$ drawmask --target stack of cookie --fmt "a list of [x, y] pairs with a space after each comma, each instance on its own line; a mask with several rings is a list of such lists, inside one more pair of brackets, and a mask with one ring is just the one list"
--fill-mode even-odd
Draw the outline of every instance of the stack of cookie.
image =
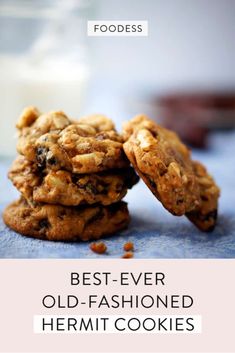
[[[14, 162], [8, 176], [21, 194], [21, 198], [6, 208], [3, 216], [7, 225], [22, 234], [50, 240], [84, 240], [97, 239], [103, 236], [114, 233], [127, 227], [130, 219], [126, 203], [121, 201], [128, 189], [139, 181], [135, 170], [156, 197], [169, 212], [176, 216], [186, 216], [200, 231], [212, 231], [216, 225], [218, 204], [220, 191], [214, 180], [201, 163], [191, 159], [191, 153], [175, 133], [160, 126], [144, 115], [136, 116], [124, 125], [122, 137], [117, 133], [111, 120], [101, 115], [94, 115], [81, 118], [77, 121], [72, 121], [62, 112], [53, 112], [42, 115], [35, 107], [28, 107], [22, 114], [18, 122], [19, 138], [17, 149], [20, 155]], [[134, 168], [130, 167], [130, 161]]]
[[17, 124], [19, 135], [17, 149], [20, 155], [14, 162], [9, 172], [9, 177], [21, 194], [21, 198], [7, 207], [3, 215], [5, 223], [14, 230], [22, 234], [43, 239], [68, 241], [97, 239], [103, 236], [111, 234], [126, 228], [130, 219], [127, 204], [121, 200], [132, 186], [138, 182], [138, 178], [124, 153], [122, 137], [116, 132], [112, 121], [104, 116], [100, 115], [85, 116], [77, 121], [72, 121], [62, 112], [53, 112], [46, 114], [41, 114], [35, 107], [29, 107], [24, 110]]

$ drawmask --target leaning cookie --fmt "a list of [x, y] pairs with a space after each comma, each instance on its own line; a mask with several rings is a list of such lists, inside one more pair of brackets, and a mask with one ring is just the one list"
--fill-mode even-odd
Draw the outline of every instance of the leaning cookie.
[[15, 231], [27, 236], [54, 241], [76, 241], [80, 240], [84, 241], [98, 239], [104, 236], [113, 234], [127, 227], [130, 219], [126, 202], [119, 202], [106, 207], [99, 205], [87, 207], [69, 207], [54, 205], [42, 205], [38, 204], [32, 207], [22, 198], [10, 205], [4, 210], [3, 217], [5, 224]]
[[[128, 158], [137, 172], [146, 184], [167, 210], [173, 214], [178, 216], [185, 215], [200, 229], [204, 231], [211, 230], [215, 224], [218, 204], [219, 190], [213, 179], [205, 171], [204, 167], [191, 160], [191, 155], [189, 149], [183, 144], [175, 133], [164, 128], [153, 122], [147, 117], [143, 115], [139, 115], [124, 125], [124, 149]], [[204, 184], [207, 181], [211, 186], [207, 188]]]
[[65, 169], [74, 173], [94, 173], [114, 168], [122, 168], [127, 167], [129, 163], [123, 151], [122, 143], [123, 143], [122, 137], [115, 131], [113, 121], [102, 115], [92, 115], [84, 117], [77, 121], [71, 120], [62, 112], [52, 112], [45, 114], [41, 114], [36, 108], [30, 107], [24, 110], [17, 124], [19, 132], [19, 138], [17, 146], [18, 152], [26, 157], [27, 159], [36, 163], [38, 167], [45, 169], [46, 168], [54, 170]]
[[125, 153], [137, 172], [157, 198], [158, 198], [165, 208], [173, 214], [179, 216], [196, 209], [199, 205], [199, 187], [194, 173], [190, 156], [190, 152], [187, 147], [183, 144], [175, 133], [164, 128], [156, 124], [144, 115], [139, 115], [124, 125], [124, 139], [125, 137], [124, 149]]
[[13, 163], [8, 175], [14, 185], [29, 202], [37, 202], [53, 204], [58, 204], [68, 206], [76, 206], [86, 204], [92, 204], [99, 203], [103, 205], [109, 205], [122, 199], [130, 188], [137, 183], [139, 179], [133, 168], [118, 169], [94, 174], [74, 174], [64, 170], [52, 171], [54, 170], [43, 171], [37, 168], [36, 164], [27, 160], [24, 156], [19, 156]]
[[220, 191], [218, 187], [215, 183], [212, 177], [208, 174], [206, 168], [200, 163], [194, 160], [193, 167], [199, 184], [200, 190], [200, 207], [196, 210], [186, 214], [189, 220], [197, 226], [200, 230], [205, 231], [212, 231], [215, 226], [217, 218], [218, 200], [220, 193]]

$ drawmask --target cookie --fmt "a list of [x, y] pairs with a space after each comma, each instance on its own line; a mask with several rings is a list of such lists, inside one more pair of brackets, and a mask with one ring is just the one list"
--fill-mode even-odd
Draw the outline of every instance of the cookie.
[[124, 149], [127, 156], [138, 173], [153, 193], [160, 201], [166, 209], [176, 216], [186, 215], [190, 221], [194, 223], [201, 231], [209, 231], [213, 230], [217, 218], [218, 200], [220, 191], [213, 179], [207, 172], [204, 166], [198, 162], [192, 160], [190, 151], [180, 140], [177, 134], [162, 127], [152, 121], [147, 117], [143, 115], [139, 115], [124, 125]]
[[127, 227], [130, 219], [126, 202], [119, 202], [109, 206], [103, 206], [99, 205], [87, 207], [68, 207], [56, 205], [43, 205], [37, 204], [31, 207], [23, 198], [9, 205], [5, 210], [3, 214], [4, 223], [12, 229], [24, 235], [41, 239], [56, 241], [75, 241], [80, 240], [85, 241], [94, 239], [98, 239], [104, 236], [113, 234]]
[[34, 107], [26, 107], [20, 116], [16, 126], [19, 132], [19, 137], [17, 145], [17, 149], [20, 154], [25, 155], [28, 159], [33, 161], [35, 158], [35, 144], [38, 138], [43, 135], [51, 131], [55, 131], [59, 132], [67, 126], [72, 123], [69, 119], [64, 113], [59, 111], [53, 112], [46, 114], [42, 114]]
[[19, 156], [13, 163], [8, 175], [15, 186], [29, 202], [37, 202], [53, 204], [58, 204], [68, 206], [76, 206], [84, 204], [92, 204], [99, 203], [103, 205], [109, 205], [122, 199], [126, 195], [128, 187], [130, 189], [133, 185], [137, 183], [139, 179], [132, 167], [122, 169], [112, 170], [95, 174], [76, 174], [63, 170], [54, 171], [52, 170], [44, 171], [38, 170], [36, 164], [27, 160], [24, 156]]
[[22, 114], [17, 124], [19, 132], [19, 140], [17, 146], [18, 152], [23, 155], [29, 160], [35, 162], [39, 168], [56, 170], [65, 169], [74, 173], [95, 173], [109, 169], [128, 167], [129, 163], [123, 151], [123, 142], [122, 138], [115, 130], [112, 121], [103, 115], [92, 115], [84, 117], [77, 121], [70, 120], [63, 112], [52, 112], [45, 114], [40, 114], [35, 108], [29, 107]]
[[175, 215], [180, 216], [185, 214], [198, 208], [200, 204], [200, 192], [198, 183], [193, 168], [189, 149], [183, 144], [175, 133], [164, 128], [156, 124], [147, 117], [143, 115], [138, 115], [124, 125], [124, 151], [137, 172], [152, 192], [159, 200], [168, 211]]
[[200, 163], [194, 160], [193, 165], [194, 171], [198, 181], [200, 189], [200, 207], [196, 210], [186, 214], [189, 220], [197, 226], [200, 230], [205, 231], [212, 231], [215, 226], [217, 218], [218, 200], [220, 193], [220, 191], [218, 187], [215, 183], [212, 177], [208, 174], [206, 168]]

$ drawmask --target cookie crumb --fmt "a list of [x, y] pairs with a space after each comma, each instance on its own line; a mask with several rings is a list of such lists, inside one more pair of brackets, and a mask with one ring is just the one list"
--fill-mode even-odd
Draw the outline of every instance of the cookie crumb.
[[91, 243], [90, 245], [90, 249], [94, 252], [98, 254], [102, 254], [106, 252], [107, 248], [107, 247], [104, 242], [97, 242], [95, 243]]
[[128, 252], [131, 251], [131, 253], [134, 249], [134, 244], [133, 243], [129, 241], [130, 242], [126, 242], [123, 247], [123, 250]]
[[128, 259], [133, 258], [134, 255], [132, 251], [127, 251], [127, 252], [123, 254], [122, 258], [124, 259]]

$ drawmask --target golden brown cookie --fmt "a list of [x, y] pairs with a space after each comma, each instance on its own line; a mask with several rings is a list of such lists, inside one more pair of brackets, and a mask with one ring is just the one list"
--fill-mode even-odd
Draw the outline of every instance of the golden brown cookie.
[[72, 123], [68, 117], [64, 113], [59, 111], [55, 112], [51, 112], [46, 114], [42, 114], [34, 107], [26, 107], [23, 111], [16, 125], [19, 131], [19, 137], [17, 145], [17, 149], [19, 153], [26, 156], [29, 160], [33, 161], [35, 158], [35, 144], [38, 138], [43, 135], [51, 131], [55, 131], [59, 132], [67, 126]]
[[199, 187], [193, 170], [190, 153], [189, 149], [183, 144], [175, 133], [164, 128], [158, 125], [142, 114], [124, 124], [124, 137], [126, 141], [124, 144], [124, 149], [128, 158], [138, 173], [156, 197], [158, 198], [165, 208], [173, 214], [178, 216], [183, 215], [187, 212], [193, 210], [199, 206]]
[[130, 219], [126, 202], [119, 202], [109, 206], [103, 206], [99, 205], [86, 207], [69, 207], [54, 205], [43, 205], [37, 204], [33, 207], [28, 204], [23, 198], [7, 206], [3, 214], [5, 224], [15, 231], [27, 236], [54, 241], [75, 241], [80, 240], [84, 241], [98, 239], [104, 236], [113, 234], [127, 227]]
[[191, 161], [191, 154], [188, 148], [182, 143], [177, 134], [162, 127], [157, 124], [144, 115], [139, 115], [124, 125], [124, 137], [125, 141], [124, 146], [125, 153], [137, 172], [156, 197], [158, 198], [165, 208], [173, 214], [178, 216], [185, 215], [200, 229], [204, 231], [211, 230], [215, 224], [218, 204], [219, 190], [213, 179], [207, 173], [204, 167], [200, 163]]
[[219, 189], [212, 177], [208, 174], [206, 168], [200, 163], [194, 160], [193, 165], [194, 171], [198, 181], [200, 189], [200, 207], [196, 210], [186, 214], [190, 221], [196, 225], [200, 230], [205, 231], [212, 231], [215, 226], [217, 218], [218, 200], [220, 193]]
[[128, 187], [130, 189], [133, 185], [137, 183], [139, 179], [132, 167], [121, 169], [112, 170], [95, 174], [76, 174], [63, 170], [54, 171], [52, 170], [44, 171], [38, 170], [36, 164], [27, 160], [24, 156], [19, 156], [13, 163], [8, 175], [14, 185], [29, 202], [39, 202], [53, 204], [58, 204], [68, 206], [76, 206], [84, 204], [91, 204], [100, 203], [103, 205], [108, 205], [121, 200], [126, 195]]
[[29, 160], [37, 163], [37, 166], [43, 169], [47, 168], [55, 170], [65, 169], [74, 173], [94, 173], [114, 168], [122, 168], [127, 167], [129, 163], [123, 151], [122, 142], [122, 138], [115, 130], [112, 121], [103, 115], [94, 115], [83, 117], [77, 121], [73, 121], [66, 116], [63, 112], [52, 112], [45, 114], [40, 114], [34, 107], [29, 107], [24, 110], [17, 124], [19, 131], [19, 139], [17, 147], [18, 152], [23, 155]]

